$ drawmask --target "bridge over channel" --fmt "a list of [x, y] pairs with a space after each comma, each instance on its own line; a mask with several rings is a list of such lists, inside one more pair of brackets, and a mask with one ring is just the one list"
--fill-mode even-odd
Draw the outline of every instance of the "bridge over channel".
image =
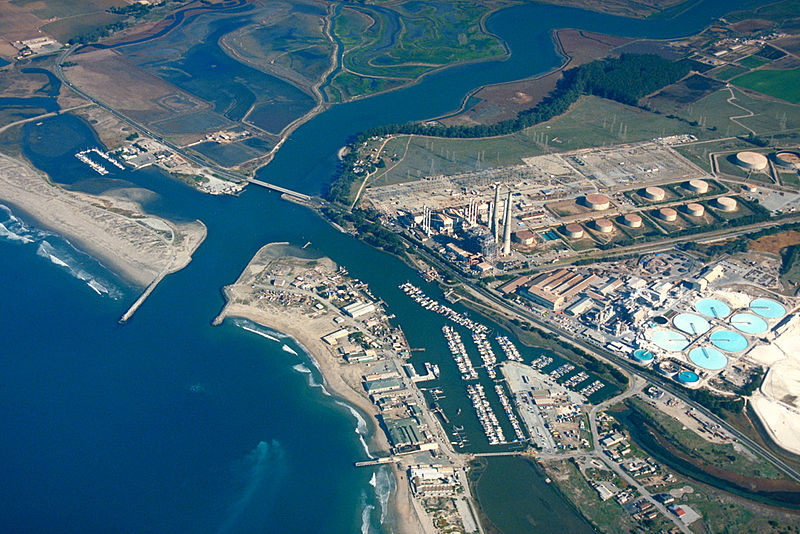
[[312, 198], [311, 196], [288, 189], [283, 187], [260, 180], [253, 178], [247, 178], [248, 182], [268, 189], [294, 197], [298, 199], [306, 201], [310, 201]]

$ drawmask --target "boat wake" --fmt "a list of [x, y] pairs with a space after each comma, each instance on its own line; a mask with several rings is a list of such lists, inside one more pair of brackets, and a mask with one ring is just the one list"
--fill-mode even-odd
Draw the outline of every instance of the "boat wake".
[[66, 241], [52, 233], [29, 226], [13, 213], [9, 207], [0, 204], [0, 241], [20, 245], [36, 245], [36, 254], [69, 273], [73, 277], [85, 282], [87, 286], [101, 296], [108, 296], [116, 300], [122, 297], [122, 291], [109, 280], [93, 273], [104, 269], [88, 256], [75, 249]]
[[285, 344], [282, 346], [282, 350], [289, 353], [294, 355], [298, 355], [298, 353], [292, 349], [292, 348]]

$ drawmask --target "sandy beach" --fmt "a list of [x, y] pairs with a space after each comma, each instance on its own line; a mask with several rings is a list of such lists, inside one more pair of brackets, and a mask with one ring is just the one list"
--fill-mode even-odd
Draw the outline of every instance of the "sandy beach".
[[[386, 456], [390, 449], [390, 445], [384, 432], [379, 429], [375, 417], [380, 411], [369, 400], [361, 385], [364, 369], [359, 365], [346, 365], [334, 349], [320, 339], [338, 327], [330, 317], [312, 319], [300, 308], [282, 306], [261, 301], [253, 301], [254, 279], [264, 268], [264, 247], [254, 257], [242, 273], [236, 283], [222, 289], [227, 303], [213, 323], [218, 324], [228, 317], [243, 318], [292, 337], [313, 361], [322, 374], [325, 387], [331, 394], [357, 409], [371, 420], [372, 430], [366, 438], [370, 454], [374, 456]], [[390, 464], [396, 483], [396, 490], [392, 495], [387, 516], [394, 533], [413, 534], [424, 531], [412, 504], [410, 492], [405, 475], [394, 464]]]
[[146, 214], [136, 202], [114, 197], [91, 195], [68, 191], [49, 182], [46, 177], [22, 161], [0, 153], [0, 201], [8, 203], [37, 221], [39, 225], [61, 235], [79, 248], [100, 260], [110, 269], [136, 285], [146, 286], [160, 276], [180, 270], [190, 262], [193, 253], [206, 237], [206, 227], [199, 221], [179, 224]]

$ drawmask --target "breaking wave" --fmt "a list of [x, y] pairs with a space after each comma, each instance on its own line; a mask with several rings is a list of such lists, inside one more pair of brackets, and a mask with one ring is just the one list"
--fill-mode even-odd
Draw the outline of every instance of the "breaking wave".
[[75, 249], [66, 241], [54, 234], [28, 225], [13, 213], [9, 207], [0, 204], [0, 241], [20, 245], [36, 245], [36, 254], [69, 273], [73, 277], [85, 282], [88, 287], [100, 295], [118, 299], [122, 297], [122, 292], [115, 284], [98, 274], [103, 268], [88, 256]]
[[298, 355], [298, 353], [292, 349], [292, 348], [285, 344], [282, 346], [282, 350], [289, 353], [294, 355]]
[[235, 318], [231, 319], [233, 325], [275, 342], [281, 341], [276, 337], [275, 337], [271, 331], [249, 320], [240, 318]]
[[356, 420], [356, 425], [355, 432], [357, 435], [365, 453], [370, 459], [374, 458], [369, 449], [365, 439], [368, 429], [366, 421], [356, 409], [347, 403], [337, 400], [337, 404], [346, 408]]

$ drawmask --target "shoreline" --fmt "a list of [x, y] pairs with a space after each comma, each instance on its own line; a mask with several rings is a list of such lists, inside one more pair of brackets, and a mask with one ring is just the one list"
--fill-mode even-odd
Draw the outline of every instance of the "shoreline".
[[[302, 329], [301, 325], [275, 314], [269, 314], [245, 305], [232, 302], [229, 286], [222, 288], [226, 303], [212, 324], [219, 325], [227, 318], [239, 318], [248, 320], [289, 337], [295, 342], [320, 373], [323, 381], [322, 385], [330, 394], [335, 403], [343, 403], [347, 408], [356, 410], [367, 422], [367, 433], [363, 436], [368, 450], [367, 455], [373, 457], [378, 453], [389, 454], [389, 444], [385, 435], [376, 424], [375, 415], [379, 412], [370, 401], [348, 384], [337, 370], [334, 356], [321, 341]], [[420, 531], [415, 527], [421, 523], [411, 504], [409, 488], [396, 464], [385, 464], [391, 471], [396, 486], [390, 496], [385, 516], [393, 531], [403, 534], [413, 534]]]
[[180, 270], [190, 263], [193, 254], [207, 236], [207, 227], [200, 221], [177, 223], [146, 213], [138, 203], [102, 195], [93, 195], [65, 190], [52, 182], [42, 173], [20, 159], [0, 153], [0, 202], [6, 203], [25, 218], [35, 222], [35, 226], [51, 231], [70, 243], [74, 247], [96, 259], [107, 269], [125, 281], [137, 287], [146, 287], [158, 278]]

